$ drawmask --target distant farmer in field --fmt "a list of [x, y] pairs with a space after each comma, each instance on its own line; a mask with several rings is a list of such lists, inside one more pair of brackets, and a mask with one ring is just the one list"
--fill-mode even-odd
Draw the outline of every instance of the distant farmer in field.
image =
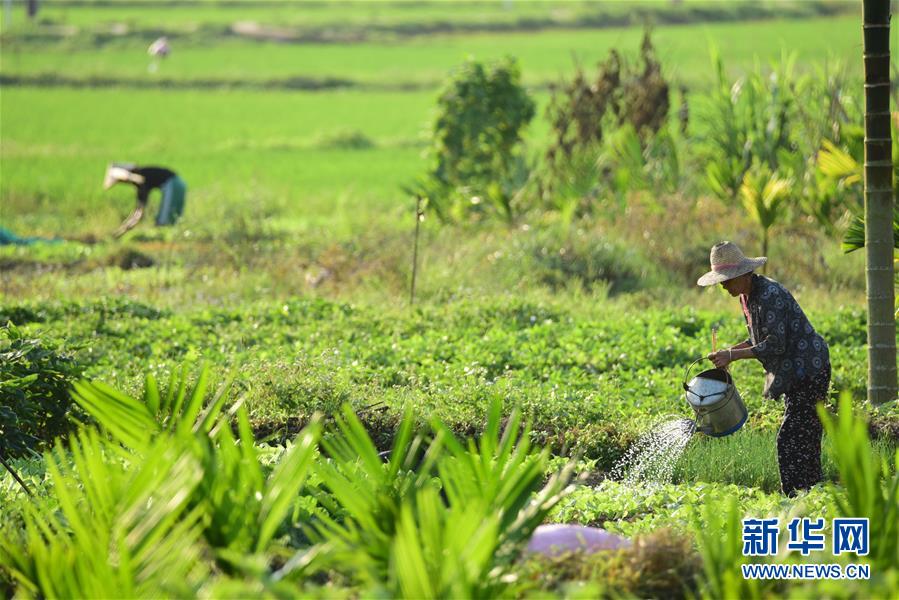
[[778, 282], [752, 272], [766, 263], [767, 257], [748, 258], [733, 242], [721, 242], [712, 247], [710, 256], [711, 270], [697, 281], [700, 286], [719, 284], [733, 297], [739, 297], [750, 337], [745, 342], [707, 355], [716, 367], [724, 369], [733, 361], [752, 358], [759, 360], [766, 371], [765, 397], [775, 399], [783, 395], [785, 399], [785, 414], [777, 439], [778, 462], [783, 493], [792, 497], [799, 490], [807, 489], [822, 480], [821, 457], [822, 426], [816, 411], [816, 404], [825, 401], [829, 387], [831, 374], [828, 346], [822, 337], [817, 333], [792, 295]]
[[135, 226], [142, 218], [147, 205], [150, 191], [157, 189], [161, 190], [162, 198], [155, 222], [157, 226], [170, 225], [174, 224], [184, 211], [186, 184], [176, 173], [166, 168], [153, 166], [141, 167], [132, 164], [114, 163], [107, 168], [103, 189], [110, 189], [114, 184], [126, 182], [137, 187], [137, 205], [132, 213], [115, 232], [115, 237], [120, 237]]
[[151, 62], [147, 69], [152, 73], [157, 72], [159, 67], [159, 60], [164, 59], [170, 54], [171, 50], [170, 46], [166, 37], [164, 36], [154, 41], [148, 48], [148, 53], [151, 57]]

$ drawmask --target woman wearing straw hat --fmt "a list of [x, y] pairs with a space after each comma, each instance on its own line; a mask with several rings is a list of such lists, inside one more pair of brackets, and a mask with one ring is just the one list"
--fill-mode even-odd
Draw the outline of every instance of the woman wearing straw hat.
[[785, 406], [784, 418], [777, 437], [778, 462], [783, 492], [790, 496], [821, 481], [821, 449], [822, 427], [816, 411], [816, 404], [825, 401], [830, 383], [831, 369], [827, 344], [812, 326], [791, 293], [778, 282], [752, 272], [768, 262], [766, 257], [747, 258], [735, 243], [724, 241], [712, 247], [710, 256], [711, 270], [696, 281], [702, 287], [720, 283], [732, 297], [739, 297], [750, 337], [740, 344], [709, 354], [708, 358], [719, 368], [726, 368], [733, 361], [753, 358], [760, 361], [766, 372], [764, 396], [774, 399], [784, 396]]
[[137, 225], [142, 218], [148, 202], [149, 194], [153, 189], [160, 189], [162, 197], [155, 221], [157, 226], [173, 225], [184, 211], [186, 184], [176, 173], [166, 168], [153, 166], [139, 167], [133, 164], [121, 163], [113, 163], [108, 166], [104, 181], [104, 189], [108, 190], [117, 183], [131, 183], [137, 188], [137, 204], [133, 212], [120, 226], [115, 233], [115, 237], [120, 237]]

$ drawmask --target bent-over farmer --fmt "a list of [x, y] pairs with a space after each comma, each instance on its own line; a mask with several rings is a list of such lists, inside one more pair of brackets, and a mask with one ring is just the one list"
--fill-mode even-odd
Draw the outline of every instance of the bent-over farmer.
[[133, 164], [113, 163], [107, 169], [103, 188], [109, 190], [116, 183], [131, 183], [137, 188], [137, 204], [134, 210], [115, 232], [114, 236], [119, 237], [137, 225], [142, 218], [148, 202], [149, 194], [153, 189], [159, 189], [163, 195], [155, 221], [156, 226], [173, 225], [183, 213], [185, 202], [186, 184], [176, 173], [166, 168], [154, 166], [139, 167]]
[[816, 405], [826, 399], [831, 377], [831, 367], [827, 343], [815, 330], [790, 292], [778, 282], [752, 272], [768, 262], [766, 257], [747, 258], [735, 243], [724, 241], [712, 247], [710, 256], [711, 270], [696, 281], [702, 287], [720, 283], [731, 296], [739, 297], [750, 338], [734, 346], [711, 353], [707, 357], [719, 368], [726, 368], [733, 361], [753, 358], [760, 361], [766, 372], [764, 397], [776, 399], [784, 395], [785, 409], [784, 418], [777, 437], [778, 462], [783, 493], [790, 496], [809, 488], [822, 480], [821, 457], [822, 426], [816, 411]]

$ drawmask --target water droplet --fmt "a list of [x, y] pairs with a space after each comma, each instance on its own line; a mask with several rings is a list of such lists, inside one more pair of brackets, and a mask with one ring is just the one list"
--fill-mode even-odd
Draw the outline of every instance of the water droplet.
[[635, 442], [611, 470], [611, 478], [629, 484], [644, 482], [670, 483], [673, 478], [675, 466], [695, 431], [695, 421], [688, 419], [674, 419], [655, 425]]

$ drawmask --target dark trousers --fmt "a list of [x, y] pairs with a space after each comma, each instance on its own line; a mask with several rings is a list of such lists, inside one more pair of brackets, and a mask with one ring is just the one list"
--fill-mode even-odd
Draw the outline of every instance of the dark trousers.
[[821, 465], [821, 444], [823, 428], [817, 413], [816, 404], [826, 399], [832, 370], [827, 366], [824, 371], [811, 378], [797, 382], [785, 395], [785, 409], [784, 418], [777, 437], [778, 462], [783, 493], [791, 497], [799, 490], [806, 490], [822, 480], [823, 476]]

